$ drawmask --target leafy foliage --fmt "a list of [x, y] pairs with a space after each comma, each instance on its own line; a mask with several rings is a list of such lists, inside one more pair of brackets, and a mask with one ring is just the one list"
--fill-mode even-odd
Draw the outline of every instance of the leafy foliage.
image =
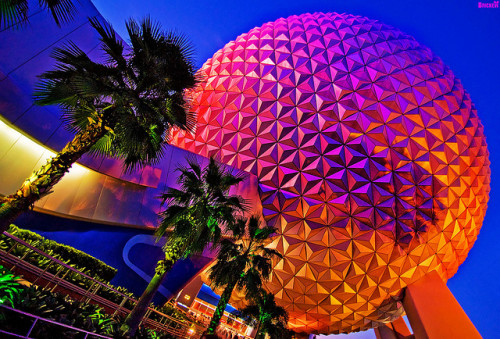
[[[112, 334], [116, 326], [115, 321], [103, 313], [99, 306], [76, 301], [67, 296], [41, 289], [37, 286], [28, 287], [21, 285], [13, 278], [13, 274], [8, 270], [2, 267], [1, 272], [1, 277], [7, 277], [7, 279], [2, 279], [0, 286], [0, 291], [4, 292], [5, 281], [9, 283], [8, 288], [15, 289], [16, 297], [10, 299], [10, 306], [20, 310], [68, 325], [101, 334]], [[36, 327], [36, 332], [32, 333], [33, 337], [48, 338], [56, 338], [61, 337], [69, 338], [73, 337], [76, 333], [63, 327], [59, 327], [42, 322], [39, 326]], [[27, 321], [26, 317], [15, 313], [3, 312], [3, 316], [0, 320], [2, 328], [10, 331], [17, 332], [24, 330]]]
[[244, 290], [246, 294], [246, 298], [253, 298], [261, 292], [263, 279], [268, 279], [271, 273], [272, 267], [271, 259], [274, 257], [283, 257], [280, 253], [273, 249], [266, 247], [266, 243], [269, 237], [275, 232], [275, 228], [266, 225], [261, 228], [259, 216], [253, 216], [248, 219], [244, 218], [238, 218], [232, 226], [233, 234], [237, 237], [237, 241], [230, 239], [223, 239], [216, 258], [216, 262], [209, 271], [209, 279], [213, 287], [218, 288], [225, 288], [222, 294], [209, 326], [208, 333], [213, 334], [219, 323], [225, 308], [230, 298], [233, 289]]
[[[167, 315], [182, 321], [191, 321], [184, 313], [180, 311], [172, 305], [168, 304], [162, 305], [164, 306], [157, 307], [152, 304], [151, 303], [150, 307], [155, 309], [160, 312]], [[149, 318], [156, 321], [159, 321], [164, 320], [158, 314], [154, 312], [150, 314]]]
[[92, 153], [120, 157], [124, 159], [125, 170], [131, 170], [138, 166], [156, 163], [163, 154], [164, 141], [168, 136], [169, 127], [176, 126], [186, 129], [194, 128], [194, 120], [191, 114], [187, 114], [183, 90], [194, 86], [197, 82], [194, 72], [194, 64], [192, 58], [192, 48], [185, 37], [163, 31], [160, 25], [148, 18], [140, 22], [130, 19], [126, 24], [130, 42], [130, 47], [124, 45], [110, 25], [95, 19], [89, 19], [91, 24], [99, 33], [104, 62], [92, 61], [85, 52], [71, 42], [62, 47], [54, 50], [53, 56], [57, 63], [54, 70], [43, 73], [35, 95], [38, 104], [46, 105], [57, 104], [65, 109], [64, 119], [74, 131], [79, 132], [103, 126], [105, 130], [104, 136], [92, 146]]
[[98, 305], [86, 304], [80, 301], [76, 301], [65, 295], [44, 290], [34, 285], [33, 287], [26, 289], [23, 295], [23, 300], [17, 305], [20, 310], [68, 325], [101, 334], [109, 334], [114, 332], [115, 321], [111, 319], [109, 315], [105, 315]]
[[216, 259], [216, 263], [212, 266], [209, 272], [209, 278], [215, 288], [220, 288], [235, 282], [237, 289], [244, 289], [249, 297], [258, 293], [262, 285], [262, 279], [268, 279], [271, 273], [272, 267], [271, 257], [283, 257], [280, 253], [273, 249], [266, 247], [266, 242], [271, 235], [276, 231], [274, 227], [267, 226], [261, 227], [259, 217], [254, 215], [248, 219], [244, 218], [238, 218], [232, 229], [235, 234], [241, 239], [236, 241], [229, 239], [222, 239], [220, 247]]
[[[67, 325], [103, 335], [119, 338], [118, 328], [120, 323], [104, 312], [99, 306], [74, 300], [69, 297], [62, 294], [48, 291], [35, 286], [28, 288], [22, 286], [22, 290], [21, 297], [17, 299], [14, 305], [16, 308], [29, 313]], [[42, 321], [37, 324], [32, 333], [32, 337], [41, 338], [78, 338], [82, 335], [76, 331]], [[26, 316], [7, 311], [2, 311], [4, 317], [0, 319], [0, 327], [4, 330], [15, 333], [26, 333], [32, 321]], [[144, 328], [140, 328], [137, 332], [134, 338], [139, 339], [160, 338], [169, 339], [174, 337], [166, 334], [160, 334], [152, 330]]]
[[[19, 228], [12, 224], [8, 232], [50, 255], [66, 263], [113, 288], [133, 299], [138, 299], [135, 295], [124, 287], [120, 286], [114, 286], [108, 282], [116, 273], [116, 269], [91, 256], [86, 253], [45, 238], [34, 232]], [[27, 253], [28, 249], [18, 244], [10, 253], [40, 268], [46, 269], [51, 260], [35, 252]], [[46, 270], [61, 277], [75, 285], [88, 290], [94, 282], [73, 271], [66, 273], [66, 269], [62, 271], [58, 272], [61, 268], [56, 265], [52, 265]], [[99, 288], [96, 293], [99, 296], [113, 302], [118, 305], [123, 301], [123, 296], [110, 289], [104, 288]], [[161, 312], [179, 320], [186, 320], [186, 316], [181, 312], [174, 308], [166, 306], [158, 309]], [[6, 251], [12, 248], [14, 241], [4, 235], [0, 235], [0, 249]], [[6, 269], [2, 267], [0, 280], [11, 277], [13, 286], [19, 285], [15, 276], [10, 273], [4, 273]], [[134, 302], [128, 299], [123, 306], [130, 310], [134, 307]], [[0, 282], [0, 300], [3, 295], [1, 291], [3, 285], [6, 289], [8, 284]], [[6, 300], [11, 306], [13, 303]], [[25, 287], [19, 286], [21, 290]]]
[[243, 309], [241, 311], [238, 315], [242, 317], [253, 318], [257, 323], [258, 332], [256, 338], [263, 338], [266, 333], [272, 338], [279, 339], [286, 339], [291, 338], [291, 331], [287, 330], [288, 314], [284, 308], [276, 304], [274, 295], [262, 289], [260, 292], [254, 295], [250, 304]]
[[[29, 8], [28, 4], [28, 0], [2, 0], [0, 3], [0, 28], [3, 29], [17, 24], [21, 24], [28, 21], [28, 12]], [[38, 3], [41, 8], [50, 12], [56, 24], [59, 26], [63, 23], [72, 20], [76, 11], [76, 8], [74, 4], [75, 0], [39, 0]]]
[[212, 157], [207, 167], [201, 169], [199, 164], [194, 161], [188, 161], [188, 166], [176, 169], [180, 174], [177, 181], [180, 188], [171, 188], [162, 196], [163, 202], [167, 207], [161, 214], [162, 220], [156, 233], [159, 238], [169, 230], [172, 232], [164, 248], [177, 244], [179, 239], [183, 239], [185, 257], [192, 253], [200, 253], [211, 243], [213, 248], [217, 247], [223, 233], [226, 232], [226, 228], [234, 224], [235, 214], [245, 211], [247, 207], [245, 200], [240, 195], [229, 195], [230, 189], [243, 181], [243, 177], [239, 175], [233, 175], [228, 168], [221, 167]]
[[[33, 246], [50, 255], [93, 277], [105, 282], [109, 282], [113, 278], [117, 271], [116, 269], [110, 266], [86, 253], [69, 246], [45, 238], [37, 233], [27, 230], [19, 228], [15, 225], [11, 225], [8, 232]], [[35, 252], [30, 252], [27, 256], [25, 252], [29, 251], [26, 247], [19, 245], [10, 253], [21, 258], [24, 256], [24, 260], [40, 268], [45, 268], [49, 264], [50, 260]], [[0, 236], [0, 249], [6, 251], [10, 249], [14, 244], [13, 240], [2, 234]], [[48, 270], [53, 273], [56, 273], [58, 267], [54, 266]]]
[[221, 167], [212, 157], [209, 163], [203, 170], [195, 161], [188, 161], [188, 166], [176, 169], [180, 174], [178, 178], [179, 189], [171, 188], [162, 196], [163, 202], [167, 207], [161, 214], [162, 220], [155, 234], [160, 238], [170, 231], [169, 237], [164, 247], [165, 259], [159, 261], [155, 269], [155, 274], [136, 305], [126, 320], [123, 331], [129, 334], [133, 334], [145, 313], [148, 305], [157, 291], [166, 274], [177, 260], [193, 253], [201, 253], [211, 242], [212, 248], [216, 248], [222, 235], [227, 230], [223, 227], [233, 225], [235, 213], [243, 212], [246, 207], [245, 201], [241, 196], [229, 194], [229, 190], [243, 180], [242, 176], [233, 175], [228, 168]]
[[[51, 292], [34, 285], [29, 287], [20, 284], [17, 277], [9, 270], [0, 265], [0, 300], [9, 306], [20, 310], [29, 313], [67, 325], [103, 335], [119, 338], [119, 318], [114, 319], [103, 311], [99, 306], [75, 300], [64, 294]], [[0, 313], [0, 328], [13, 333], [26, 333], [32, 322], [29, 317], [3, 309]], [[34, 329], [31, 337], [44, 338], [77, 338], [81, 335], [76, 331], [41, 321]], [[133, 339], [151, 339], [155, 338], [168, 339], [174, 339], [172, 335], [158, 333], [150, 329], [140, 327]], [[164, 313], [173, 316], [181, 317], [181, 314], [175, 314], [176, 310], [169, 306], [159, 309]]]
[[19, 282], [19, 277], [17, 277], [11, 272], [0, 264], [0, 304], [7, 304], [12, 307], [18, 302], [21, 294], [24, 288]]

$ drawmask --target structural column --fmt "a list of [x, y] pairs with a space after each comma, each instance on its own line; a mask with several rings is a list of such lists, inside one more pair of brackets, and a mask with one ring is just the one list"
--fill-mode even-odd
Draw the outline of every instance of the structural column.
[[481, 338], [479, 333], [439, 275], [434, 270], [419, 280], [412, 284], [407, 286], [405, 296], [403, 301], [403, 305], [416, 339], [472, 339]]

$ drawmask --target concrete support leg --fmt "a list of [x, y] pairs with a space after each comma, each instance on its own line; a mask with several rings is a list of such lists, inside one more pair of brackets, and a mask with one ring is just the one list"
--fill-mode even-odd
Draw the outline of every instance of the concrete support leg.
[[187, 306], [187, 307], [191, 307], [195, 299], [203, 284], [203, 282], [201, 278], [202, 277], [198, 275], [184, 286], [179, 295], [177, 301]]
[[377, 339], [407, 339], [414, 338], [407, 326], [403, 318], [401, 317], [392, 322], [384, 325], [374, 329], [375, 333]]
[[437, 273], [434, 271], [428, 274], [421, 279], [407, 287], [404, 300], [403, 305], [416, 339], [477, 339], [481, 338], [479, 333], [445, 284]]

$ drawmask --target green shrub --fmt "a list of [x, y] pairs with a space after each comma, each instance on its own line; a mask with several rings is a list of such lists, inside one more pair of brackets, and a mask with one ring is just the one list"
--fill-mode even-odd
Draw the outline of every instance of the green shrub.
[[[102, 288], [98, 290], [96, 294], [119, 305], [121, 304], [123, 300], [123, 296], [109, 289]], [[117, 287], [110, 284], [106, 284], [109, 286], [124, 294], [133, 299], [137, 299], [137, 298], [133, 293], [129, 291], [125, 288], [120, 286]], [[134, 302], [129, 299], [128, 298], [123, 307], [132, 310], [134, 306]]]
[[[70, 247], [45, 238], [33, 232], [11, 225], [9, 232], [19, 238], [39, 249], [76, 269], [132, 298], [137, 299], [133, 294], [123, 287], [115, 287], [108, 282], [116, 273], [116, 269], [113, 268], [85, 253]], [[21, 245], [17, 245], [12, 251], [11, 249], [15, 241], [3, 235], [0, 235], [0, 249], [6, 251], [11, 250], [10, 253], [42, 269], [46, 269], [49, 264], [47, 271], [60, 277], [69, 282], [86, 290], [90, 288], [94, 282], [86, 278], [78, 273], [56, 264], [50, 264], [51, 260]], [[100, 287], [96, 294], [119, 305], [123, 301], [123, 296], [109, 289]], [[132, 301], [128, 300], [123, 306], [128, 309], [132, 309], [134, 305]], [[87, 265], [90, 269], [80, 266], [86, 259]]]
[[[152, 304], [149, 306], [160, 312], [178, 320], [182, 322], [183, 321], [192, 321], [188, 318], [187, 318], [185, 314], [169, 304], [166, 304], [160, 307], [156, 307]], [[158, 321], [160, 321], [162, 317], [159, 314], [152, 312], [149, 317], [153, 320]]]
[[[108, 283], [118, 271], [112, 267], [84, 252], [78, 250], [72, 247], [45, 238], [36, 233], [27, 230], [21, 229], [14, 225], [11, 225], [8, 232], [33, 246], [54, 257], [91, 276]], [[45, 268], [49, 264], [50, 260], [42, 256], [35, 252], [31, 251], [24, 260], [41, 268]], [[0, 237], [0, 249], [7, 251], [13, 246], [14, 241], [2, 234]], [[19, 245], [10, 253], [19, 257], [23, 257], [28, 250], [23, 246]], [[49, 269], [52, 274], [58, 269], [54, 266]]]
[[[83, 329], [88, 331], [105, 335], [113, 335], [117, 327], [116, 322], [108, 315], [104, 314], [99, 306], [76, 301], [65, 295], [44, 290], [37, 286], [27, 287], [19, 284], [16, 277], [7, 269], [0, 267], [0, 296], [7, 297], [11, 307], [48, 319], [67, 325]], [[0, 319], [0, 324], [4, 330], [10, 331], [16, 333], [26, 333], [27, 329], [25, 325], [33, 322], [27, 317], [7, 310], [2, 310], [2, 316]], [[71, 338], [77, 335], [77, 332], [45, 322], [39, 322], [35, 327], [32, 336], [39, 338]]]
[[[51, 292], [34, 285], [30, 287], [23, 286], [18, 282], [18, 278], [7, 269], [0, 265], [0, 300], [13, 308], [64, 324], [91, 332], [116, 338], [121, 338], [119, 332], [120, 322], [108, 315], [99, 306], [74, 300], [68, 296], [55, 292]], [[3, 309], [0, 313], [0, 328], [13, 333], [26, 334], [31, 325], [33, 320], [26, 316]], [[78, 338], [82, 335], [70, 329], [41, 321], [34, 327], [31, 337], [42, 338]], [[140, 327], [133, 339], [172, 339], [176, 337], [166, 334], [160, 334], [150, 329]], [[126, 289], [119, 287], [120, 291], [131, 295]]]
[[19, 277], [16, 277], [14, 274], [4, 267], [0, 265], [0, 304], [6, 304], [12, 307], [20, 301], [21, 295], [25, 287], [19, 283]]
[[[99, 306], [76, 301], [59, 293], [55, 293], [33, 286], [24, 290], [22, 294], [22, 299], [14, 307], [26, 312], [67, 325], [103, 335], [113, 335], [117, 328], [117, 324], [109, 315], [105, 314]], [[72, 338], [78, 336], [77, 332], [66, 328], [41, 321], [37, 323], [32, 333], [32, 337], [41, 338]], [[9, 331], [16, 333], [26, 333], [25, 322], [32, 323], [27, 317], [11, 312], [5, 312], [5, 319], [1, 324], [3, 329]]]
[[[14, 308], [67, 325], [95, 333], [116, 338], [121, 338], [119, 331], [120, 323], [102, 310], [99, 306], [74, 300], [65, 295], [44, 290], [36, 286], [23, 289], [22, 297], [16, 304]], [[78, 338], [82, 336], [77, 332], [63, 327], [44, 322], [38, 322], [32, 333], [32, 337], [41, 338]], [[0, 319], [0, 325], [3, 330], [15, 333], [26, 333], [32, 321], [28, 317], [11, 312], [5, 312], [4, 319]], [[152, 330], [141, 327], [137, 332], [133, 339], [151, 339], [155, 338], [168, 339], [175, 337], [164, 334], [159, 334]]]
[[104, 314], [99, 306], [92, 304], [86, 304], [80, 301], [76, 301], [65, 295], [44, 290], [38, 287], [31, 287], [26, 290], [23, 296], [23, 300], [18, 306], [21, 310], [74, 327], [85, 329], [85, 330], [101, 334], [111, 333], [113, 322], [108, 315]]
[[[116, 287], [108, 283], [118, 270], [81, 251], [45, 238], [33, 232], [11, 225], [9, 233], [78, 270], [130, 297], [137, 300], [136, 296], [125, 288], [120, 286]], [[24, 311], [64, 323], [72, 326], [79, 327], [74, 322], [81, 318], [71, 318], [74, 324], [61, 321], [67, 317], [62, 309], [68, 309], [68, 302], [62, 302], [56, 294], [34, 287], [24, 291], [24, 298], [21, 304]], [[94, 282], [77, 273], [55, 264], [50, 264], [51, 260], [18, 244], [10, 253], [44, 270], [49, 265], [47, 271], [60, 277], [64, 276], [65, 280], [75, 285], [88, 290]], [[96, 294], [119, 305], [123, 300], [123, 296], [107, 288], [101, 287]], [[181, 321], [190, 320], [181, 312], [168, 304], [160, 308], [153, 307], [161, 312]], [[150, 330], [143, 329], [137, 333], [136, 338], [170, 338], [168, 336], [157, 334]], [[0, 250], [9, 251], [15, 242], [2, 234], [0, 238]], [[92, 319], [106, 324], [105, 315], [99, 312], [93, 316], [82, 311], [88, 319]], [[5, 295], [0, 285], [0, 303], [2, 297], [11, 298], [5, 284]], [[130, 310], [134, 308], [134, 304], [129, 298], [122, 307]], [[153, 312], [150, 317], [158, 322], [161, 318]], [[48, 331], [46, 335], [64, 335]], [[98, 333], [108, 335], [109, 325], [107, 330]], [[70, 333], [65, 333], [64, 337], [71, 337]], [[8, 303], [12, 304], [11, 299], [5, 299]], [[11, 273], [11, 279], [16, 279]], [[71, 306], [73, 310], [79, 307]], [[61, 317], [56, 315], [60, 311]], [[81, 327], [90, 331], [94, 330]], [[113, 329], [116, 325], [110, 325]]]

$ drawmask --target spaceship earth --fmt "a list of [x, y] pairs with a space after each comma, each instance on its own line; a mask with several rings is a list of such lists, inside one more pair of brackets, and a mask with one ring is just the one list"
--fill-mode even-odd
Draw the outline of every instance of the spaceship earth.
[[490, 177], [488, 154], [483, 128], [468, 94], [448, 67], [427, 48], [408, 35], [390, 26], [364, 17], [333, 13], [313, 13], [279, 19], [252, 30], [229, 43], [206, 62], [200, 71], [202, 83], [190, 93], [192, 110], [196, 113], [197, 126], [195, 134], [173, 131], [170, 143], [204, 156], [214, 156], [223, 162], [256, 175], [265, 221], [278, 229], [269, 245], [282, 253], [284, 258], [275, 261], [272, 276], [266, 287], [289, 312], [289, 327], [297, 332], [316, 333], [344, 333], [372, 328], [400, 316], [403, 312], [401, 301], [403, 288], [435, 269], [444, 280], [453, 276], [477, 238], [487, 207]]

